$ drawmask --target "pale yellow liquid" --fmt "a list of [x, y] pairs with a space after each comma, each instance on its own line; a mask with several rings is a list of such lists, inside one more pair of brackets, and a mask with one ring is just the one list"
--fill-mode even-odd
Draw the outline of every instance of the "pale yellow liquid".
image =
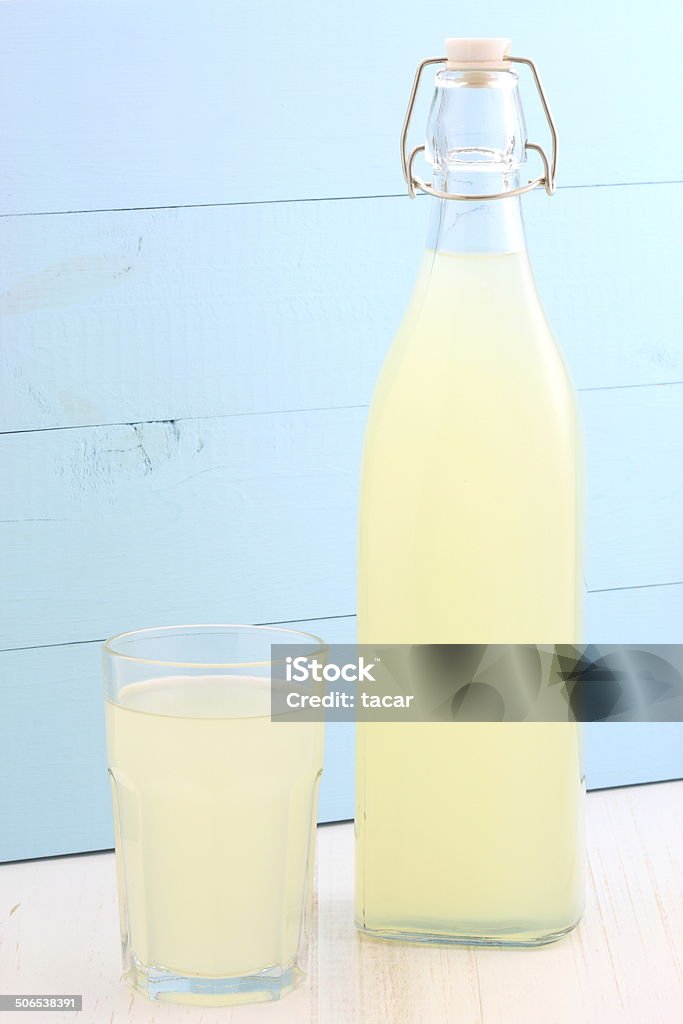
[[[580, 459], [575, 400], [561, 358], [541, 310], [524, 254], [455, 255], [426, 251], [413, 300], [383, 369], [371, 410], [366, 439], [361, 506], [359, 582], [359, 640], [376, 643], [569, 643], [578, 640]], [[541, 941], [574, 925], [582, 908], [582, 785], [577, 727], [564, 723], [359, 724], [358, 738], [356, 918], [359, 926], [375, 932], [479, 941]]]
[[106, 707], [109, 759], [114, 782], [117, 864], [125, 902], [121, 909], [124, 942], [138, 961], [191, 976], [234, 977], [297, 961], [305, 911], [310, 895], [317, 785], [322, 766], [322, 726], [318, 723], [271, 723], [269, 680], [229, 676], [179, 677], [157, 679], [125, 686]]

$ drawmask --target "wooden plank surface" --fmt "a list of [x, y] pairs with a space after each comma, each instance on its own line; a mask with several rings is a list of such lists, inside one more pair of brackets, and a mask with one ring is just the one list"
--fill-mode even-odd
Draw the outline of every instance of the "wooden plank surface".
[[[25, 218], [0, 219], [0, 245], [11, 257], [0, 266], [0, 313], [4, 313], [0, 351], [0, 430], [36, 429], [366, 404], [412, 289], [424, 242], [430, 201], [398, 198]], [[579, 389], [683, 381], [683, 348], [678, 303], [683, 185], [562, 190], [551, 200], [539, 192], [524, 200], [530, 252], [544, 305]]]
[[[554, 110], [562, 139], [561, 183], [573, 184], [680, 179], [683, 174], [683, 147], [680, 133], [673, 130], [682, 83], [677, 31], [672, 30], [672, 6], [656, 2], [647, 9], [647, 37], [656, 45], [643, 45], [643, 13], [613, 0], [581, 0], [549, 10], [542, 0], [527, 0], [511, 13], [507, 0], [454, 9], [440, 0], [425, 0], [416, 18], [413, 4], [391, 0], [346, 0], [342, 18], [337, 7], [304, 0], [289, 4], [197, 0], [191, 5], [169, 0], [99, 0], [11, 0], [0, 5], [4, 185], [2, 211], [25, 213], [404, 193], [396, 142], [417, 61], [441, 51], [445, 35], [513, 35], [514, 50], [537, 60]], [[524, 87], [531, 139], [546, 140], [537, 99], [528, 79]], [[416, 115], [416, 138], [424, 134], [426, 96]]]
[[[215, 1010], [151, 1004], [121, 984], [113, 854], [100, 854], [0, 866], [0, 971], [4, 991], [20, 993], [84, 993], [84, 1020], [210, 1024], [339, 1024], [512, 1024], [679, 1024], [683, 990], [683, 782], [679, 782], [591, 793], [588, 797], [588, 879], [586, 912], [578, 928], [558, 943], [534, 950], [422, 947], [378, 942], [356, 934], [352, 921], [353, 826], [325, 826], [318, 829], [317, 895], [308, 986], [275, 1004]], [[74, 1015], [33, 1012], [35, 1024], [66, 1024]]]
[[[412, 284], [423, 240], [426, 203], [404, 198], [395, 141], [416, 60], [440, 48], [444, 33], [499, 34], [509, 29], [509, 4], [496, 0], [457, 13], [429, 0], [417, 18], [409, 4], [349, 2], [343, 13], [301, 0], [292, 6], [121, 0], [11, 0], [0, 5], [3, 150], [0, 291], [0, 432], [0, 524], [5, 572], [0, 647], [35, 647], [0, 654], [0, 726], [10, 738], [0, 748], [0, 792], [14, 807], [8, 847], [34, 853], [86, 847], [108, 831], [108, 800], [103, 803], [96, 779], [99, 680], [94, 641], [117, 629], [187, 617], [263, 621], [352, 614], [357, 452], [370, 390]], [[601, 638], [631, 622], [627, 638], [680, 640], [680, 390], [651, 387], [683, 380], [679, 303], [681, 184], [660, 184], [683, 175], [683, 140], [662, 127], [674, 119], [682, 72], [666, 4], [648, 12], [648, 27], [658, 46], [642, 48], [640, 18], [611, 1], [553, 10], [531, 0], [515, 12], [514, 45], [538, 59], [562, 134], [561, 188], [551, 203], [540, 193], [525, 199], [529, 238], [541, 295], [580, 389], [590, 442], [587, 613]], [[678, 771], [676, 742], [658, 743], [641, 732], [637, 740], [596, 743], [601, 780]], [[340, 814], [350, 802], [349, 745], [334, 738], [327, 776], [338, 779], [328, 805]], [[605, 39], [616, 53], [638, 52], [638, 81], [624, 104], [624, 71], [604, 59]], [[533, 95], [526, 88], [531, 137], [544, 138]], [[113, 209], [127, 211], [34, 217], [37, 212]], [[608, 391], [633, 386], [633, 399]]]

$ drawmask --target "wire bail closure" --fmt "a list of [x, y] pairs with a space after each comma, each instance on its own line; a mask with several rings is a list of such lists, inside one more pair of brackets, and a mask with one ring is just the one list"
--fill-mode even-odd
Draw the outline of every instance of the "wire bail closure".
[[549, 197], [554, 194], [558, 160], [559, 141], [556, 127], [542, 83], [535, 64], [530, 58], [505, 56], [504, 61], [526, 65], [531, 71], [551, 135], [551, 154], [550, 159], [541, 145], [525, 141], [525, 151], [534, 150], [541, 158], [544, 169], [544, 174], [517, 188], [497, 193], [476, 195], [444, 192], [435, 188], [431, 182], [425, 182], [412, 172], [415, 158], [426, 149], [425, 145], [418, 146], [408, 152], [407, 139], [418, 90], [424, 70], [431, 65], [447, 63], [447, 57], [439, 57], [424, 59], [418, 66], [413, 83], [401, 134], [401, 158], [403, 175], [408, 186], [408, 195], [414, 199], [418, 190], [440, 199], [468, 201], [479, 201], [499, 199], [520, 195], [542, 186]]

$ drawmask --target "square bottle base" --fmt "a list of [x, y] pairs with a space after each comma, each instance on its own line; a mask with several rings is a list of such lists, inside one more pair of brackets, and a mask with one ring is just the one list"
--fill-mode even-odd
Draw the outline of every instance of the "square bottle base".
[[563, 928], [546, 932], [509, 932], [492, 930], [490, 934], [476, 932], [463, 928], [463, 932], [444, 933], [416, 930], [374, 929], [366, 927], [357, 920], [355, 924], [357, 929], [364, 934], [376, 939], [413, 944], [487, 946], [498, 947], [535, 947], [549, 944], [557, 941], [572, 931], [579, 924], [580, 917], [574, 922]]

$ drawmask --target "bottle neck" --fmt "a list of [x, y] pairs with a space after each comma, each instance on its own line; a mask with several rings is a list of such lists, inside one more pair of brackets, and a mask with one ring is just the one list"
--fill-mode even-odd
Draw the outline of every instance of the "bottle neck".
[[[430, 199], [431, 210], [427, 238], [427, 248], [448, 253], [473, 253], [488, 254], [525, 252], [526, 246], [520, 197], [512, 196], [502, 199], [474, 201]], [[434, 185], [438, 190], [466, 194], [482, 194], [509, 190], [519, 185], [519, 175], [480, 174], [466, 176], [450, 174], [434, 175]]]
[[[428, 121], [425, 156], [433, 169], [432, 181], [438, 191], [468, 195], [491, 195], [510, 192], [519, 186], [526, 158], [526, 129], [519, 95], [517, 74], [511, 70], [452, 70], [447, 67], [436, 74], [434, 95]], [[433, 199], [427, 246], [438, 251], [468, 253], [504, 253], [525, 251], [525, 242], [519, 195], [478, 201]]]

